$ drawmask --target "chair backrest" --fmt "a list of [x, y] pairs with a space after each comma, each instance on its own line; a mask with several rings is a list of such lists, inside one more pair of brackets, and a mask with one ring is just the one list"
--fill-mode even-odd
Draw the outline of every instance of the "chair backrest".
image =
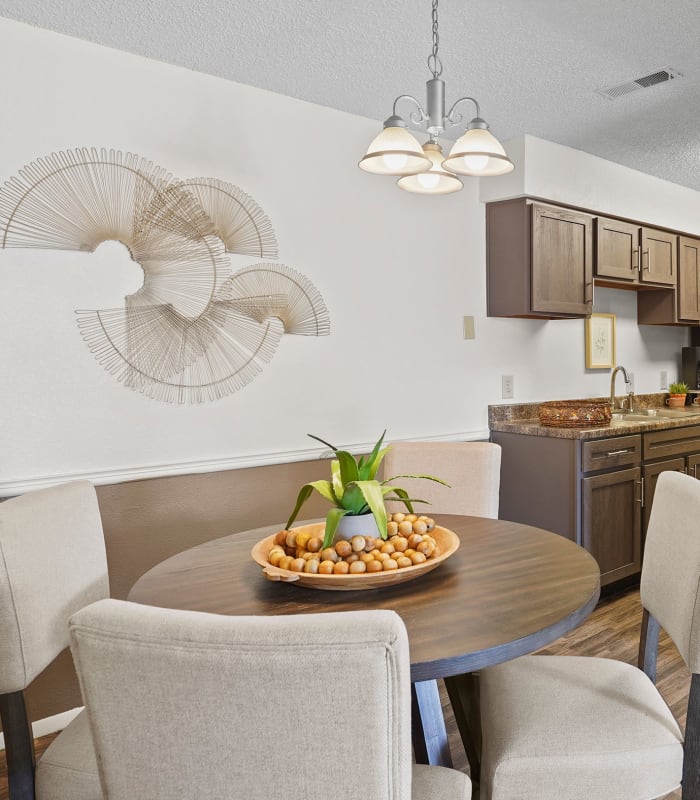
[[678, 472], [668, 471], [661, 474], [656, 485], [651, 513], [647, 531], [640, 589], [641, 602], [671, 637], [691, 672], [700, 673], [700, 481]]
[[71, 620], [71, 646], [88, 713], [105, 795], [112, 800], [159, 800], [239, 797], [253, 800], [288, 797], [309, 800], [411, 800], [410, 675], [407, 634], [400, 618], [392, 610], [263, 617], [233, 617], [152, 607], [106, 599], [76, 613]]
[[0, 503], [0, 694], [22, 691], [69, 643], [68, 621], [71, 614], [84, 606], [109, 595], [106, 555], [101, 520], [94, 487], [88, 481], [79, 481], [29, 493]]
[[492, 518], [498, 518], [500, 477], [501, 449], [499, 445], [487, 442], [400, 442], [392, 444], [384, 460], [384, 479], [405, 474], [426, 474], [435, 475], [450, 484], [451, 488], [426, 480], [400, 479], [396, 484], [407, 488], [412, 497], [420, 498], [430, 502], [430, 506], [416, 505], [416, 513], [437, 513], [470, 515]]

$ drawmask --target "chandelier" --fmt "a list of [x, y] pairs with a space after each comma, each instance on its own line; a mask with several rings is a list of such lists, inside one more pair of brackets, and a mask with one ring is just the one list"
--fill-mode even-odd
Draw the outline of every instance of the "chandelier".
[[[397, 183], [400, 188], [412, 192], [426, 194], [445, 194], [460, 190], [463, 184], [456, 174], [481, 177], [500, 175], [510, 172], [514, 167], [500, 142], [490, 133], [488, 124], [481, 118], [478, 101], [470, 97], [461, 97], [445, 114], [445, 82], [441, 80], [442, 64], [438, 55], [438, 0], [432, 0], [432, 51], [427, 60], [432, 77], [426, 82], [427, 110], [411, 95], [399, 95], [394, 102], [392, 115], [385, 121], [383, 130], [370, 144], [366, 154], [359, 163], [361, 169], [375, 174], [401, 176]], [[437, 140], [447, 128], [461, 125], [463, 118], [456, 108], [465, 101], [474, 105], [475, 115], [466, 126], [466, 132], [455, 142], [446, 159]], [[408, 124], [397, 112], [398, 103], [408, 101], [417, 107], [410, 114], [409, 121], [414, 126], [423, 128], [430, 138], [422, 146], [408, 129]]]

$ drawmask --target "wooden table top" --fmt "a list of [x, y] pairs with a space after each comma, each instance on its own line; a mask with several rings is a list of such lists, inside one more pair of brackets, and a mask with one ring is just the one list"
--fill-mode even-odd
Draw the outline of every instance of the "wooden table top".
[[598, 563], [583, 549], [560, 535], [510, 521], [451, 515], [434, 515], [437, 522], [460, 536], [461, 545], [454, 555], [430, 573], [389, 588], [344, 592], [318, 590], [267, 580], [249, 554], [254, 544], [281, 527], [266, 527], [213, 540], [169, 558], [142, 576], [129, 592], [128, 600], [151, 605], [232, 615], [260, 615], [310, 613], [378, 608], [393, 609], [402, 617], [409, 633], [412, 681], [424, 681], [474, 671], [531, 652], [550, 643], [582, 622], [596, 606], [600, 591]]

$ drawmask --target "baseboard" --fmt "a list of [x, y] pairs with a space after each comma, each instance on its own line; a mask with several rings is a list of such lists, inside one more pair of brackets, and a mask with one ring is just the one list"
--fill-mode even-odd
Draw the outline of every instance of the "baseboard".
[[[74, 480], [89, 480], [96, 485], [114, 484], [145, 479], [239, 469], [326, 458], [333, 452], [322, 448], [304, 449], [238, 456], [224, 459], [191, 460], [104, 470], [58, 473], [0, 481], [0, 497], [12, 497], [32, 490], [45, 488]], [[489, 430], [478, 430], [427, 436], [413, 435], [409, 440], [432, 441], [465, 441], [488, 440]], [[346, 449], [354, 453], [370, 452], [375, 442], [361, 442], [353, 444], [342, 444]]]
[[[33, 738], [38, 738], [64, 729], [83, 709], [81, 706], [49, 717], [38, 720], [32, 723]], [[0, 732], [0, 750], [4, 750], [5, 746], [4, 741], [4, 735]]]

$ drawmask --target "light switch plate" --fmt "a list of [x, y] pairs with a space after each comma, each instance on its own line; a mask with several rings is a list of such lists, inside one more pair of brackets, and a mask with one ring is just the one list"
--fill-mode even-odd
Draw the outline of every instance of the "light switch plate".
[[502, 399], [514, 399], [514, 376], [510, 375], [502, 375]]
[[668, 370], [660, 370], [659, 390], [668, 390]]
[[464, 339], [475, 339], [475, 325], [473, 316], [463, 316], [463, 333]]

